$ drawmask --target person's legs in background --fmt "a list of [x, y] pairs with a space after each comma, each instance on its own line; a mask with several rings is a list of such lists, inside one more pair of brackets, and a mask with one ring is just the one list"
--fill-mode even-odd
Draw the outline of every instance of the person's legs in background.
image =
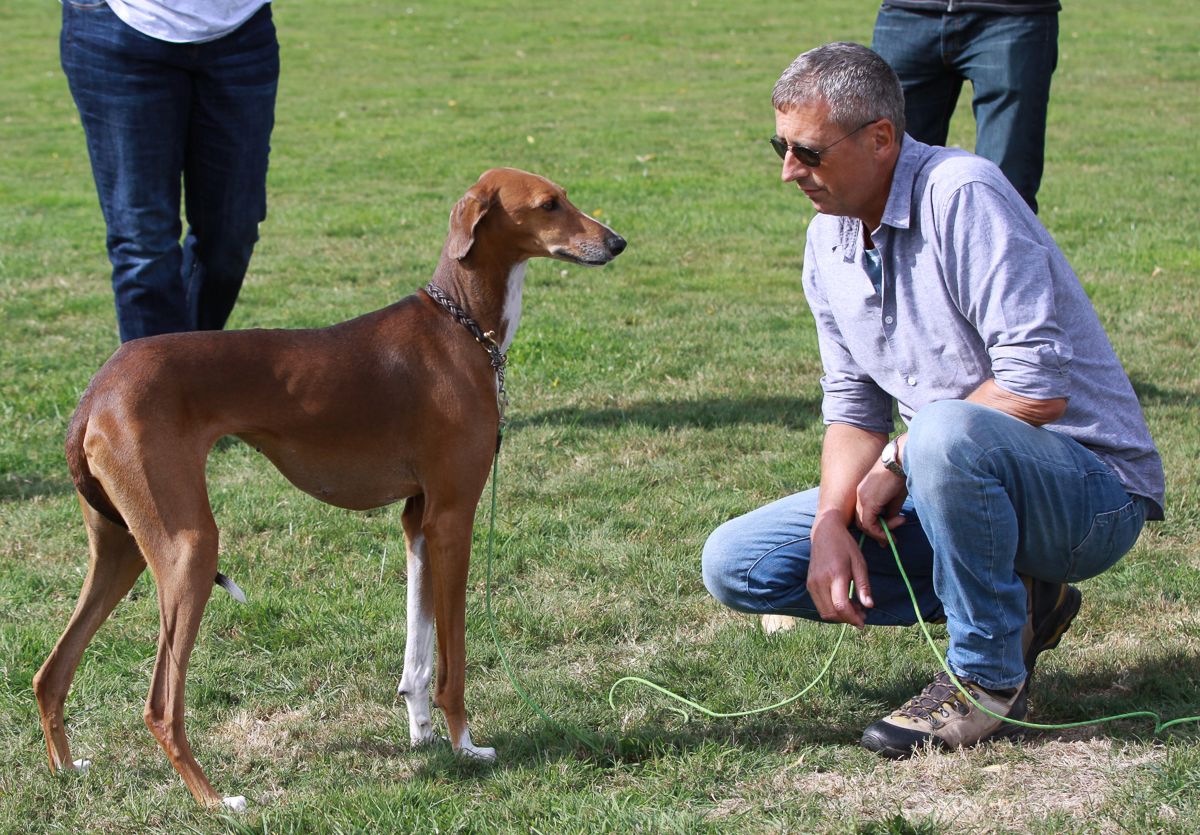
[[77, 4], [63, 2], [63, 25], [60, 42], [61, 61], [85, 131], [92, 169], [107, 230], [107, 244], [121, 341], [155, 334], [189, 329], [181, 268], [180, 178], [186, 146], [186, 121], [190, 100], [190, 84], [187, 73], [169, 62], [172, 45], [144, 36], [121, 21], [105, 3]]
[[939, 13], [928, 13], [884, 6], [878, 12], [875, 24], [872, 47], [890, 65], [900, 78], [905, 97], [906, 132], [918, 141], [933, 145], [945, 145], [951, 120], [962, 88], [963, 77], [945, 58], [943, 39], [943, 16]]
[[193, 94], [184, 171], [186, 217], [190, 226], [183, 244], [182, 273], [187, 290], [188, 328], [203, 330], [223, 328], [236, 302], [258, 235], [258, 225], [266, 216], [266, 176], [279, 70], [279, 51], [269, 3], [234, 32], [211, 43], [196, 45], [198, 57], [193, 67]]
[[955, 57], [956, 69], [971, 81], [973, 88], [973, 109], [976, 121], [976, 153], [996, 163], [1036, 214], [1038, 205], [1036, 198], [1043, 174], [1047, 115], [1052, 75], [1057, 65], [1058, 45], [1058, 14], [1050, 12], [1038, 14], [1005, 14], [965, 13], [958, 16], [964, 29], [961, 53]]

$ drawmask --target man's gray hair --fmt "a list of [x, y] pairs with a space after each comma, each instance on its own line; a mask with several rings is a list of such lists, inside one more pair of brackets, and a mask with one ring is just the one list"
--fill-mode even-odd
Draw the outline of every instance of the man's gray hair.
[[881, 56], [865, 46], [848, 42], [837, 42], [818, 47], [801, 54], [784, 72], [774, 87], [772, 101], [775, 108], [782, 111], [823, 99], [829, 106], [831, 122], [848, 131], [874, 120], [888, 118], [900, 135], [905, 128], [904, 95], [898, 76]]

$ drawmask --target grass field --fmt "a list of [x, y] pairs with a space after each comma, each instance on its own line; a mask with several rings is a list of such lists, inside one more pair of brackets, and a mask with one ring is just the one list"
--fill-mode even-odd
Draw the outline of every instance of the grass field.
[[[505, 164], [539, 172], [568, 187], [573, 200], [629, 238], [629, 251], [601, 271], [534, 262], [509, 374], [512, 422], [501, 461], [494, 607], [501, 638], [527, 689], [561, 724], [598, 735], [598, 755], [533, 714], [514, 692], [489, 637], [484, 609], [486, 505], [478, 518], [468, 606], [468, 701], [476, 741], [500, 750], [494, 767], [458, 761], [446, 747], [410, 750], [403, 702], [394, 696], [404, 657], [404, 556], [397, 509], [353, 515], [306, 498], [243, 444], [220, 444], [209, 460], [209, 488], [222, 535], [221, 567], [248, 592], [248, 606], [214, 595], [189, 673], [190, 739], [219, 792], [247, 795], [251, 811], [236, 820], [197, 809], [140, 717], [159, 630], [153, 580], [146, 574], [90, 646], [67, 706], [73, 748], [97, 763], [84, 779], [50, 777], [29, 682], [72, 611], [85, 568], [85, 536], [61, 451], [66, 422], [84, 385], [117, 344], [102, 227], [77, 117], [57, 61], [58, 4], [0, 2], [0, 379], [0, 832], [631, 832], [1194, 832], [1200, 829], [1200, 725], [1154, 735], [1150, 723], [1122, 722], [891, 764], [858, 748], [860, 729], [922, 687], [937, 665], [915, 631], [851, 633], [826, 679], [801, 701], [775, 713], [734, 720], [682, 719], [652, 692], [621, 688], [611, 711], [607, 689], [624, 674], [647, 676], [723, 712], [768, 704], [795, 692], [818, 672], [837, 630], [812, 624], [772, 638], [708, 598], [698, 572], [705, 535], [726, 518], [816, 482], [821, 431], [816, 341], [798, 281], [808, 201], [779, 182], [769, 92], [779, 73], [800, 50], [834, 39], [869, 41], [876, 3], [821, 0], [799, 3], [622, 0], [579, 7], [563, 3], [278, 2], [283, 67], [269, 185], [270, 213], [231, 327], [325, 325], [384, 305], [426, 283], [439, 254], [451, 205], [485, 168]], [[1051, 111], [1041, 215], [1083, 280], [1139, 394], [1168, 471], [1168, 514], [1113, 571], [1084, 584], [1084, 611], [1060, 649], [1042, 660], [1034, 708], [1037, 721], [1066, 722], [1143, 708], [1171, 717], [1200, 714], [1200, 357], [1200, 272], [1195, 94], [1200, 76], [1194, 0], [1159, 0], [1149, 11], [1112, 0], [1066, 3]], [[951, 139], [969, 149], [974, 129], [965, 100]]]

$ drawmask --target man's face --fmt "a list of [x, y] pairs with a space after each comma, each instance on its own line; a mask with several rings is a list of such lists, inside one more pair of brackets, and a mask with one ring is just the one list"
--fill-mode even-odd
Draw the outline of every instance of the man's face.
[[834, 124], [829, 119], [829, 105], [823, 101], [817, 100], [804, 105], [791, 107], [785, 111], [776, 110], [776, 133], [787, 142], [817, 150], [829, 147], [820, 154], [820, 164], [816, 167], [805, 166], [789, 149], [783, 161], [782, 178], [783, 182], [795, 182], [819, 212], [832, 215], [854, 217], [877, 223], [886, 202], [890, 179], [881, 176], [877, 134], [872, 124], [847, 137], [850, 130]]

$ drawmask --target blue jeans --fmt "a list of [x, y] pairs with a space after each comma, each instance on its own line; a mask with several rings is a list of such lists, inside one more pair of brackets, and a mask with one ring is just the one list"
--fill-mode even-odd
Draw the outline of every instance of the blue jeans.
[[[168, 43], [143, 35], [120, 20], [104, 2], [63, 2], [60, 58], [83, 125], [105, 225], [121, 341], [160, 333], [223, 327], [236, 301], [266, 209], [266, 175], [279, 69], [278, 47], [269, 4], [235, 31], [214, 41], [197, 44]], [[181, 192], [189, 228], [181, 246]]]
[[1009, 14], [981, 12], [935, 13], [890, 7], [885, 3], [877, 14], [872, 46], [896, 72], [904, 88], [907, 132], [921, 142], [943, 146], [964, 79], [973, 86], [973, 107], [976, 120], [976, 153], [996, 163], [1033, 211], [1037, 211], [1036, 195], [1042, 178], [1047, 115], [1051, 78], [1057, 64], [1058, 13]]
[[[1027, 613], [1027, 593], [1018, 573], [1053, 582], [1071, 582], [1094, 576], [1109, 568], [1134, 545], [1143, 525], [1150, 501], [1128, 494], [1112, 471], [1091, 451], [1060, 433], [1030, 425], [988, 407], [962, 401], [939, 401], [923, 408], [912, 421], [902, 455], [910, 494], [902, 510], [908, 520], [893, 532], [901, 559], [915, 590], [923, 619], [945, 616], [950, 639], [947, 659], [953, 671], [991, 689], [1020, 685], [1025, 676], [1021, 636]], [[817, 505], [816, 488], [773, 503], [721, 525], [709, 538], [702, 553], [705, 586], [719, 601], [739, 611], [820, 619], [806, 588], [811, 529]], [[867, 623], [877, 625], [912, 625], [917, 619], [891, 553], [868, 539], [862, 549], [869, 569], [874, 607], [868, 610]]]

